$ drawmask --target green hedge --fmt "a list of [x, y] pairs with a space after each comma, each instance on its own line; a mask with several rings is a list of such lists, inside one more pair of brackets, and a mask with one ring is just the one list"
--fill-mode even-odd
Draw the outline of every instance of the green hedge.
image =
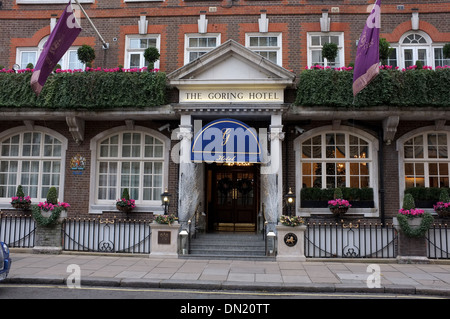
[[352, 91], [353, 71], [337, 71], [330, 69], [314, 69], [304, 70], [299, 76], [295, 106], [322, 106], [344, 108], [360, 108], [372, 106], [445, 107], [450, 107], [450, 68], [441, 68], [434, 70], [423, 69], [402, 71], [396, 70], [380, 70], [380, 74], [363, 90], [358, 94], [354, 100]]
[[450, 195], [450, 188], [427, 187], [426, 187], [411, 187], [413, 188], [409, 188], [405, 189], [404, 194], [411, 194], [416, 201], [429, 201], [438, 202], [439, 200], [440, 193], [442, 189], [446, 189], [449, 193]]
[[[320, 188], [307, 187], [301, 189], [301, 200], [309, 200], [320, 201], [330, 200], [334, 198], [335, 188], [322, 189]], [[352, 201], [371, 201], [374, 199], [373, 188], [357, 188], [343, 187], [341, 188], [344, 199]]]
[[0, 73], [0, 107], [67, 109], [104, 109], [134, 107], [152, 107], [167, 104], [167, 92], [166, 75], [162, 72], [84, 72], [51, 74], [38, 98], [30, 88], [31, 72], [13, 74]]

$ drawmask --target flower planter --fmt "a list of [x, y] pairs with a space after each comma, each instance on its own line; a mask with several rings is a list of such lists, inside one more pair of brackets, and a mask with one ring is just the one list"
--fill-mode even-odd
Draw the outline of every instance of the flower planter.
[[120, 211], [127, 214], [131, 212], [133, 209], [132, 207], [128, 206], [122, 206], [116, 205], [116, 208]]
[[18, 209], [25, 210], [29, 210], [31, 206], [31, 204], [29, 203], [14, 203], [16, 204], [11, 204], [13, 208]]
[[450, 210], [448, 209], [437, 209], [435, 210], [438, 216], [438, 217], [443, 218], [449, 218], [450, 216]]
[[330, 208], [331, 213], [336, 217], [340, 217], [344, 215], [348, 211], [349, 207], [339, 207], [335, 208]]

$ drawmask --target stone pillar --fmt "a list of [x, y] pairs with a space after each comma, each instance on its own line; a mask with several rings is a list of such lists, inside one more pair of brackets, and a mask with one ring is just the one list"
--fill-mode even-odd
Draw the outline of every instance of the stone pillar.
[[[415, 238], [406, 236], [401, 230], [400, 226], [396, 217], [394, 217], [393, 222], [394, 226], [398, 232], [398, 249], [397, 262], [401, 264], [420, 263], [429, 263], [429, 259], [427, 257], [427, 241], [425, 237], [421, 237]], [[408, 222], [412, 228], [420, 226], [421, 218], [414, 219], [408, 220]]]
[[[55, 224], [47, 226], [43, 226], [36, 223], [35, 236], [35, 244], [33, 248], [33, 253], [38, 254], [61, 254], [63, 249], [62, 244], [62, 224], [66, 217], [67, 219], [67, 211], [63, 210], [60, 216]], [[42, 215], [45, 217], [50, 217], [51, 212], [47, 212], [41, 211]]]
[[282, 120], [281, 114], [271, 115], [271, 121], [269, 137], [270, 141], [271, 151], [270, 155], [271, 163], [271, 171], [276, 177], [276, 188], [277, 196], [276, 194], [277, 210], [277, 217], [280, 217], [282, 215], [283, 205], [282, 169], [282, 141], [284, 140], [285, 134], [282, 130], [283, 129]]
[[160, 224], [153, 221], [150, 226], [151, 228], [150, 258], [178, 258], [178, 235], [180, 228], [179, 222], [175, 222], [171, 225], [165, 224]]
[[304, 234], [306, 229], [306, 225], [297, 226], [293, 227], [280, 224], [276, 225], [277, 233], [277, 254], [276, 261], [307, 261], [304, 253]]
[[196, 164], [191, 161], [191, 142], [193, 137], [191, 119], [191, 115], [181, 115], [181, 118], [177, 137], [180, 141], [180, 154], [179, 163], [180, 167], [179, 172], [179, 191], [178, 214], [179, 221], [183, 229], [188, 229], [188, 221], [193, 215], [200, 200], [200, 184], [202, 180], [200, 170], [200, 164]]

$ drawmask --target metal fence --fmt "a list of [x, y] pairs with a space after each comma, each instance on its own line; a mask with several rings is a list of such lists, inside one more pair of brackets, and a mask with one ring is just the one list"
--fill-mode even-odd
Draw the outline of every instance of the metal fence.
[[305, 235], [305, 256], [313, 258], [395, 258], [397, 255], [397, 233], [392, 225], [386, 225], [367, 223], [308, 223]]
[[70, 251], [102, 252], [117, 253], [141, 253], [145, 254], [150, 253], [150, 237], [151, 233], [149, 225], [150, 220], [137, 220], [98, 218], [67, 218], [63, 224], [63, 250]]
[[449, 252], [450, 244], [450, 229], [449, 225], [445, 224], [434, 224], [428, 231], [426, 236], [427, 242], [427, 257], [433, 259], [450, 259], [450, 250]]
[[30, 248], [34, 247], [35, 233], [35, 222], [31, 216], [27, 215], [20, 215], [8, 213], [0, 212], [0, 241], [5, 242], [9, 247], [16, 248]]

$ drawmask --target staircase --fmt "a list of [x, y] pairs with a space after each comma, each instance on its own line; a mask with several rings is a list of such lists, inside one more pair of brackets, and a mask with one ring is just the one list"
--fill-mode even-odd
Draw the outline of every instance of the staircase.
[[182, 256], [183, 258], [224, 259], [259, 260], [274, 260], [274, 257], [267, 257], [265, 254], [265, 242], [261, 234], [249, 233], [207, 233], [205, 234], [197, 234], [196, 238], [191, 238], [190, 253], [187, 255]]

